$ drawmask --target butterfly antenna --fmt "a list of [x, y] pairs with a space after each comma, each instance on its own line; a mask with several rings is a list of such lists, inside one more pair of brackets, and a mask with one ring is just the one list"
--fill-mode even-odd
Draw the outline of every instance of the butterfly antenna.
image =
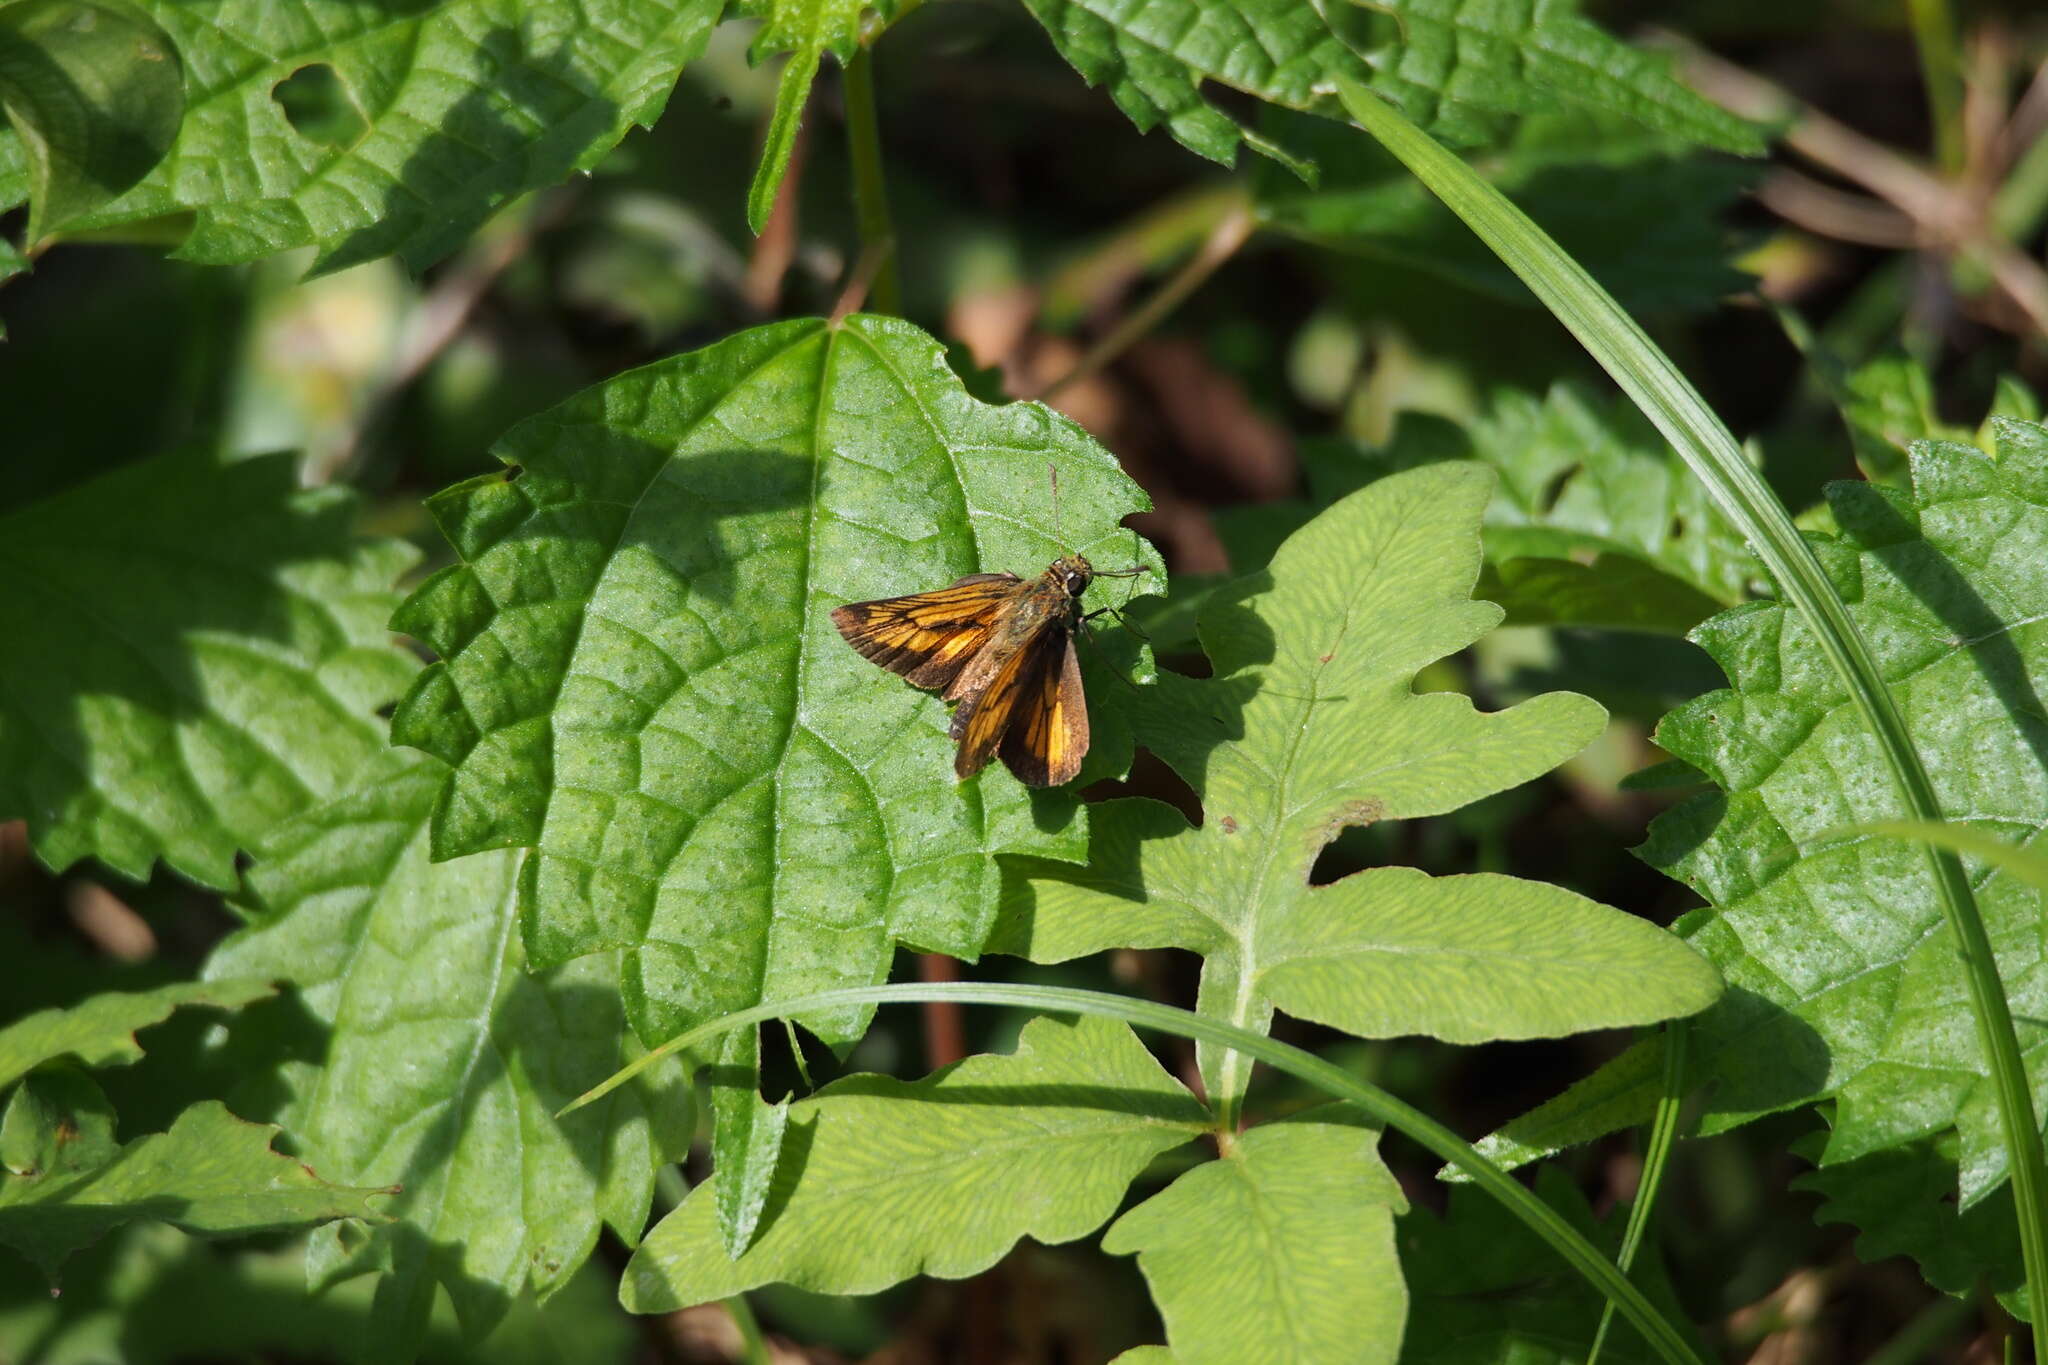
[[1064, 535], [1060, 512], [1059, 486], [1058, 471], [1055, 464], [1048, 462], [1048, 469], [1051, 492], [1051, 508], [1056, 540], [1064, 552], [1070, 556], [1073, 552]]

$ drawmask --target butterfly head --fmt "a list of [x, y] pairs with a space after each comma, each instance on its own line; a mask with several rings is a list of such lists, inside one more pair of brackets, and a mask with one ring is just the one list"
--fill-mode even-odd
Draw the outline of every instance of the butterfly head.
[[1070, 597], [1078, 599], [1083, 595], [1095, 575], [1095, 570], [1086, 558], [1077, 553], [1055, 561], [1049, 566], [1048, 575], [1061, 585]]

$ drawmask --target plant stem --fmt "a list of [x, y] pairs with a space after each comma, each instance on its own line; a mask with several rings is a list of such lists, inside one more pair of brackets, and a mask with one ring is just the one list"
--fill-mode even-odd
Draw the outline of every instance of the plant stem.
[[1194, 1012], [1150, 1001], [1073, 988], [978, 982], [941, 984], [902, 984], [839, 989], [760, 1005], [710, 1021], [658, 1045], [565, 1107], [557, 1117], [598, 1099], [665, 1057], [697, 1049], [709, 1039], [774, 1018], [874, 1004], [944, 1000], [1105, 1017], [1231, 1049], [1296, 1077], [1398, 1129], [1468, 1175], [1551, 1246], [1622, 1313], [1661, 1357], [1675, 1365], [1705, 1365], [1683, 1336], [1630, 1281], [1554, 1209], [1446, 1127], [1391, 1094], [1302, 1049]]
[[1963, 88], [1952, 19], [1946, 0], [1908, 0], [1910, 19], [1935, 138], [1937, 161], [1946, 173], [1954, 174], [1962, 171], [1967, 153], [1962, 116]]
[[740, 1358], [744, 1365], [772, 1365], [773, 1356], [757, 1318], [744, 1294], [736, 1294], [723, 1301], [741, 1337], [742, 1353]]
[[[1941, 819], [1933, 785], [1887, 683], [1826, 572], [1778, 498], [1696, 390], [1612, 298], [1545, 233], [1465, 164], [1364, 88], [1342, 81], [1339, 94], [1352, 117], [1408, 166], [1518, 274], [1660, 430], [1747, 539], [1839, 678], [1875, 742], [1909, 818], [1928, 821]], [[2013, 1186], [2027, 1280], [2035, 1303], [2048, 1301], [2048, 1164], [2009, 1005], [1981, 916], [1961, 863], [1953, 853], [1928, 846], [1927, 857], [1938, 903], [1958, 946], [1978, 1037], [1995, 1087]]]
[[[1677, 1018], [1666, 1025], [1663, 1083], [1643, 1167], [1617, 1259], [1617, 1266], [1623, 1274], [1629, 1274], [1647, 1229], [1676, 1138], [1679, 1119], [1685, 1096], [1684, 1083], [1688, 1034], [1687, 1020]], [[1613, 1319], [1614, 1303], [1605, 1303], [1586, 1365], [1597, 1364]]]
[[1249, 200], [1245, 198], [1220, 219], [1200, 248], [1163, 286], [1087, 350], [1073, 368], [1031, 397], [1047, 402], [1069, 386], [1100, 371], [1160, 323], [1248, 241], [1256, 225]]
[[858, 233], [864, 249], [883, 254], [869, 293], [875, 311], [892, 315], [901, 315], [902, 302], [892, 221], [887, 196], [870, 48], [861, 46], [845, 70], [844, 93], [847, 133]]

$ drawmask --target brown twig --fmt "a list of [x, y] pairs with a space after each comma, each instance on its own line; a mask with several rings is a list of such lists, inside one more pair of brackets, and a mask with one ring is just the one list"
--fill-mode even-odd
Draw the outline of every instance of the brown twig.
[[[927, 1001], [921, 1005], [927, 1066], [934, 1070], [965, 1058], [967, 1052], [961, 1008], [957, 1001]], [[925, 953], [918, 958], [920, 980], [930, 983], [959, 981], [958, 962], [945, 954]]]
[[1062, 391], [1101, 370], [1163, 320], [1245, 244], [1257, 225], [1249, 201], [1241, 203], [1223, 216], [1195, 254], [1149, 298], [1090, 347], [1070, 370], [1030, 396], [1048, 402]]
[[1779, 170], [1766, 177], [1755, 190], [1757, 200], [1789, 222], [1823, 236], [1854, 243], [1893, 248], [1913, 248], [1921, 243], [1913, 220], [1882, 201], [1836, 189], [1793, 170]]
[[[1678, 38], [1665, 39], [1679, 51], [1687, 78], [1703, 93], [1737, 113], [1756, 119], [1792, 118], [1784, 144], [1820, 167], [1862, 186], [1912, 222], [1920, 247], [1981, 260], [1992, 280], [2035, 330], [2048, 336], [2048, 271], [1997, 233], [1989, 209], [1994, 170], [1966, 170], [1961, 181], [1949, 181], [1924, 166], [1803, 104], [1787, 91]], [[1870, 215], [1847, 212], [1844, 196], [1826, 201], [1835, 223], [1884, 231]], [[1818, 184], [1790, 192], [1796, 208], [1810, 211], [1823, 202]], [[1775, 192], [1783, 199], [1787, 192], [1782, 181]], [[1844, 240], [1871, 240], [1845, 235]]]
[[405, 318], [392, 361], [361, 404], [358, 419], [335, 448], [327, 468], [308, 472], [311, 482], [322, 483], [338, 476], [358, 455], [366, 439], [387, 419], [401, 395], [457, 338], [497, 279], [528, 251], [536, 237], [565, 218], [576, 197], [570, 190], [543, 193], [528, 207], [517, 227], [480, 240], [467, 249], [422, 297]]

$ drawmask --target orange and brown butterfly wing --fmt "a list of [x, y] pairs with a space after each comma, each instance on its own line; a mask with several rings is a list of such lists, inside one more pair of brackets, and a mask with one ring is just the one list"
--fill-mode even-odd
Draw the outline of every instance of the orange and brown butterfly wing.
[[960, 742], [954, 770], [960, 779], [975, 775], [998, 751], [1013, 773], [1029, 786], [1052, 786], [1072, 780], [1089, 743], [1086, 710], [1073, 643], [1065, 624], [1051, 624], [1003, 661], [985, 690], [963, 702], [954, 719], [951, 733]]
[[1016, 777], [1030, 787], [1062, 786], [1077, 775], [1090, 743], [1088, 716], [1076, 649], [1070, 633], [1062, 629], [1060, 640], [1047, 642], [1046, 648], [1052, 657], [1039, 670], [1030, 693], [1019, 700], [1013, 717], [999, 745], [998, 754]]
[[830, 616], [843, 637], [863, 656], [925, 688], [945, 688], [990, 640], [1007, 606], [1014, 600], [1020, 580], [1011, 573], [969, 575], [944, 588], [917, 594], [847, 604], [834, 609]]

